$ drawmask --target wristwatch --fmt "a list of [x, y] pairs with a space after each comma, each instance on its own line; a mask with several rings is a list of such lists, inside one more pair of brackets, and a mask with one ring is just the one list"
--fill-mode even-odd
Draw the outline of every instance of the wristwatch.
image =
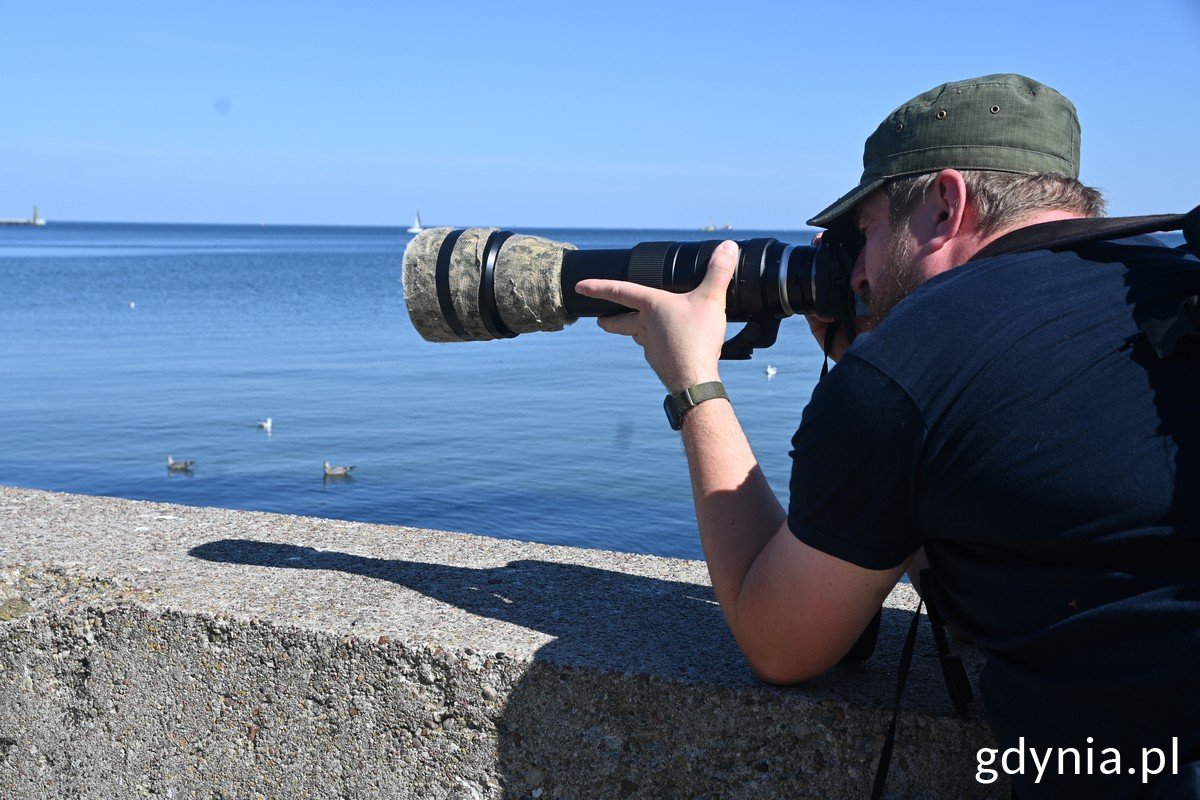
[[672, 429], [677, 431], [681, 429], [684, 415], [692, 408], [705, 401], [718, 398], [729, 399], [723, 384], [719, 381], [711, 381], [689, 387], [675, 394], [668, 394], [664, 401], [664, 410]]

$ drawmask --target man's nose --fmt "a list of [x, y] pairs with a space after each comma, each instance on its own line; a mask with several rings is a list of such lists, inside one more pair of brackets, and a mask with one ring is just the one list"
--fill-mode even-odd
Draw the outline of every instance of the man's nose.
[[855, 293], [861, 296], [864, 294], [868, 284], [865, 267], [865, 260], [861, 251], [856, 260], [850, 276], [850, 286]]

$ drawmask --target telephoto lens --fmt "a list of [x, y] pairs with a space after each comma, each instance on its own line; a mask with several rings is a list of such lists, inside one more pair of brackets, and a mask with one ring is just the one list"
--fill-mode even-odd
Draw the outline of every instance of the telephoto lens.
[[[585, 278], [617, 279], [678, 293], [692, 291], [703, 279], [709, 260], [721, 240], [693, 242], [645, 242], [628, 249], [580, 250], [570, 244], [488, 228], [431, 228], [420, 233], [408, 244], [403, 260], [403, 284], [408, 312], [419, 335], [431, 342], [476, 341], [513, 337], [522, 333], [559, 330], [583, 316], [598, 317], [629, 311], [621, 305], [576, 294], [574, 286]], [[797, 313], [848, 319], [857, 312], [849, 278], [860, 243], [828, 233], [818, 246], [791, 245], [769, 237], [739, 241], [740, 257], [725, 300], [729, 322], [747, 321], [750, 340], [760, 347], [771, 345], [780, 320]]]

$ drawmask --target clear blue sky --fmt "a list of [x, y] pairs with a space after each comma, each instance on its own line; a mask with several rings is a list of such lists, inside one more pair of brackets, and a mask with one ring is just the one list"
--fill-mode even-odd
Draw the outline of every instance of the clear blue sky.
[[1003, 3], [849, 2], [430, 2], [0, 2], [0, 217], [26, 215], [34, 202], [49, 219], [83, 220], [407, 225], [418, 207], [427, 224], [587, 227], [695, 227], [710, 221], [742, 228], [794, 228], [858, 180], [863, 140], [891, 108], [938, 83], [993, 72], [1023, 72], [1060, 90], [1077, 104], [1083, 127], [1083, 180], [1107, 191], [1116, 215], [1184, 210], [1200, 202], [1200, 0], [1009, 0]]

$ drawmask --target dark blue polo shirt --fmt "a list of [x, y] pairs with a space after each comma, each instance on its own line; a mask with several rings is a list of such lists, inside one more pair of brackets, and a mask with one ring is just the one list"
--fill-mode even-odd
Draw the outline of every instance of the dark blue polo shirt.
[[1097, 773], [1106, 747], [1120, 750], [1122, 776], [1015, 778], [1020, 797], [1126, 797], [1141, 791], [1142, 748], [1170, 747], [1178, 736], [1180, 784], [1200, 798], [1200, 347], [1194, 344], [1167, 361], [1158, 359], [1139, 333], [1139, 320], [1172, 312], [1183, 297], [1200, 292], [1200, 262], [1147, 236], [1056, 253], [1040, 251], [973, 261], [928, 281], [900, 304], [874, 332], [860, 337], [815, 391], [794, 439], [789, 526], [803, 542], [871, 570], [894, 567], [923, 545], [942, 587], [940, 605], [950, 623], [985, 650], [989, 658], [979, 687], [1000, 746], [1048, 747], [1059, 748], [1092, 749]]

